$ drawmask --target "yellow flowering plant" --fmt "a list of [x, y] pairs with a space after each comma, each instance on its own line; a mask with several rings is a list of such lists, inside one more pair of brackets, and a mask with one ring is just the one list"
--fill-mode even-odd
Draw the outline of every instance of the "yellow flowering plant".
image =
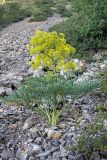
[[76, 64], [71, 57], [75, 52], [75, 48], [74, 48], [66, 42], [65, 38], [63, 33], [51, 32], [47, 32], [39, 30], [38, 29], [35, 33], [35, 34], [31, 39], [27, 47], [30, 53], [30, 57], [31, 55], [33, 57], [31, 61], [30, 60], [30, 64], [34, 70], [41, 66], [45, 68], [51, 69], [50, 68], [55, 72], [59, 72], [62, 68], [65, 72], [66, 71], [70, 69], [74, 69], [76, 68]]

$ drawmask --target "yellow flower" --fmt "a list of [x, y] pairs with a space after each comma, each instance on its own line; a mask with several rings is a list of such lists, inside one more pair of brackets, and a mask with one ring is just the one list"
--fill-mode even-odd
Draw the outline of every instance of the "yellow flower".
[[62, 37], [64, 37], [64, 34], [62, 33], [58, 34]]
[[75, 62], [71, 62], [71, 67], [72, 69], [76, 69], [76, 65], [77, 66]]
[[71, 53], [73, 53], [73, 55], [76, 51], [77, 50], [73, 47], [71, 47]]
[[35, 69], [42, 65], [43, 66], [47, 67], [52, 68], [57, 72], [62, 68], [64, 68], [66, 70], [71, 69], [69, 68], [75, 69], [76, 64], [72, 61], [72, 64], [69, 60], [69, 59], [73, 60], [71, 58], [71, 53], [75, 53], [75, 48], [74, 48], [66, 42], [65, 38], [63, 33], [57, 34], [57, 32], [46, 32], [39, 30], [38, 29], [35, 33], [35, 35], [31, 38], [30, 42], [27, 46], [27, 48], [30, 52], [30, 56], [35, 56], [32, 60], [31, 62], [30, 60], [30, 65]]

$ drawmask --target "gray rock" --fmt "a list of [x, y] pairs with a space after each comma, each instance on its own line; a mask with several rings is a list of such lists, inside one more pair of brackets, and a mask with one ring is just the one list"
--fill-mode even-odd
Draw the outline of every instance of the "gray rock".
[[13, 158], [14, 160], [15, 156], [15, 155], [13, 151], [9, 150], [3, 150], [1, 154], [1, 157], [6, 160], [8, 160], [8, 158]]
[[5, 88], [4, 87], [0, 87], [0, 96], [3, 96], [6, 92]]
[[60, 152], [56, 151], [58, 152], [54, 152], [53, 155], [53, 159], [57, 160], [60, 156]]
[[41, 151], [41, 147], [38, 145], [34, 143], [29, 143], [25, 142], [24, 144], [23, 142], [23, 147], [27, 154], [30, 155], [34, 154], [35, 153], [39, 153]]
[[43, 147], [45, 151], [46, 152], [52, 149], [52, 147], [51, 142], [48, 142], [48, 145], [45, 141], [46, 144], [43, 144]]
[[52, 152], [48, 151], [46, 152], [44, 152], [37, 155], [39, 156], [35, 156], [38, 158], [39, 157], [46, 157]]
[[33, 77], [39, 77], [44, 75], [44, 73], [42, 69], [43, 68], [40, 68], [33, 71]]
[[20, 160], [26, 160], [26, 159], [28, 155], [28, 154], [20, 149], [18, 149], [16, 153], [16, 158], [18, 158]]
[[45, 157], [41, 157], [40, 160], [46, 160]]
[[90, 160], [100, 160], [100, 157], [99, 152], [95, 152], [91, 155]]
[[83, 128], [86, 126], [86, 121], [84, 120], [82, 120], [79, 125], [82, 129]]
[[38, 138], [37, 137], [35, 141], [36, 143], [36, 144], [40, 145], [42, 141], [42, 139], [43, 138], [39, 137]]
[[61, 137], [61, 133], [60, 132], [53, 129], [49, 129], [47, 135], [50, 140], [50, 138], [55, 139], [60, 139]]
[[68, 158], [68, 160], [76, 160], [76, 156], [72, 155], [69, 155]]
[[6, 91], [6, 95], [10, 95], [11, 94], [15, 92], [11, 89], [13, 88], [7, 88]]
[[83, 113], [83, 117], [86, 121], [91, 122], [92, 120], [91, 116], [87, 113], [87, 110], [84, 110]]
[[23, 127], [23, 131], [24, 130], [31, 128], [34, 124], [33, 120], [31, 119], [33, 118], [28, 118], [25, 122]]
[[64, 158], [66, 158], [68, 155], [67, 151], [61, 146], [60, 147], [61, 157]]

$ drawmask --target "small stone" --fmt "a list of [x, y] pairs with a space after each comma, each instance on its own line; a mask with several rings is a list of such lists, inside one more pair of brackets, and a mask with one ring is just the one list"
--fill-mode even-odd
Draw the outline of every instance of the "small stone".
[[43, 68], [38, 68], [40, 69], [35, 69], [37, 70], [33, 71], [33, 77], [39, 77], [44, 75], [44, 73], [42, 69]]
[[40, 154], [35, 157], [47, 157], [50, 153], [50, 151], [45, 152], [41, 153]]
[[47, 160], [52, 160], [52, 156], [50, 155], [49, 154]]
[[41, 147], [38, 145], [33, 143], [29, 143], [25, 142], [26, 143], [22, 143], [24, 144], [22, 145], [25, 151], [28, 155], [31, 155], [35, 153], [39, 153], [41, 151]]
[[73, 119], [77, 119], [82, 116], [82, 115], [79, 110], [76, 109], [74, 105], [70, 110], [70, 115], [71, 115]]
[[70, 139], [69, 138], [66, 142], [66, 146], [70, 146], [72, 144], [72, 140]]
[[86, 121], [84, 120], [82, 120], [79, 125], [82, 129], [83, 128], [86, 126]]
[[36, 160], [32, 157], [30, 157], [29, 160]]
[[3, 96], [6, 92], [5, 88], [4, 87], [0, 87], [0, 96]]
[[0, 113], [3, 113], [5, 111], [2, 109], [0, 109]]
[[68, 160], [76, 160], [76, 156], [72, 155], [69, 155], [68, 158]]
[[11, 94], [15, 92], [11, 89], [13, 88], [7, 88], [6, 91], [6, 95], [10, 95]]
[[40, 160], [46, 160], [45, 157], [41, 157]]
[[86, 121], [91, 122], [92, 120], [91, 116], [87, 113], [87, 110], [84, 110], [83, 113], [83, 117]]
[[59, 128], [64, 129], [66, 128], [66, 124], [61, 124], [60, 123]]
[[67, 158], [62, 158], [62, 160], [68, 160], [68, 158], [66, 159]]
[[60, 147], [61, 157], [65, 157], [65, 159], [68, 155], [67, 150], [66, 152], [66, 148], [65, 150], [61, 145]]
[[54, 152], [53, 155], [53, 159], [57, 160], [60, 156], [60, 152]]
[[55, 146], [53, 147], [58, 147], [59, 145], [59, 139], [55, 139], [51, 140], [51, 145]]
[[104, 71], [106, 69], [106, 65], [105, 64], [101, 64], [100, 67], [101, 71]]
[[37, 127], [41, 127], [43, 125], [41, 123], [37, 123], [36, 125]]
[[26, 160], [27, 156], [28, 156], [27, 153], [26, 153], [23, 151], [19, 149], [18, 149], [16, 153], [16, 157], [20, 160]]
[[107, 119], [105, 119], [103, 123], [104, 128], [107, 132]]
[[48, 133], [48, 138], [51, 139], [49, 138], [56, 139], [60, 139], [61, 137], [61, 133], [58, 131], [53, 130], [49, 130]]
[[38, 136], [38, 129], [35, 127], [31, 128], [29, 129], [31, 130], [29, 130], [31, 134], [33, 139], [37, 138]]
[[75, 130], [75, 126], [73, 126], [70, 128], [73, 133]]
[[32, 119], [30, 118], [26, 120], [24, 124], [23, 129], [24, 130], [28, 129], [32, 127], [34, 123]]
[[17, 124], [11, 124], [7, 127], [10, 129], [16, 129], [17, 128]]
[[42, 141], [42, 139], [43, 138], [39, 137], [38, 138], [37, 137], [35, 141], [36, 143], [36, 144], [40, 145]]

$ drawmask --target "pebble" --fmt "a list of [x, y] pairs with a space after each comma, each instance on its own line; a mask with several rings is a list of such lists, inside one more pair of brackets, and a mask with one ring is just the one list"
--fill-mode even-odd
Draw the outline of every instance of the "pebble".
[[105, 119], [103, 123], [104, 128], [107, 132], [107, 119]]
[[3, 96], [4, 95], [6, 91], [4, 87], [0, 87], [0, 96]]
[[47, 133], [49, 140], [50, 138], [55, 139], [60, 139], [61, 137], [61, 133], [58, 131], [53, 130], [49, 130], [48, 135]]

